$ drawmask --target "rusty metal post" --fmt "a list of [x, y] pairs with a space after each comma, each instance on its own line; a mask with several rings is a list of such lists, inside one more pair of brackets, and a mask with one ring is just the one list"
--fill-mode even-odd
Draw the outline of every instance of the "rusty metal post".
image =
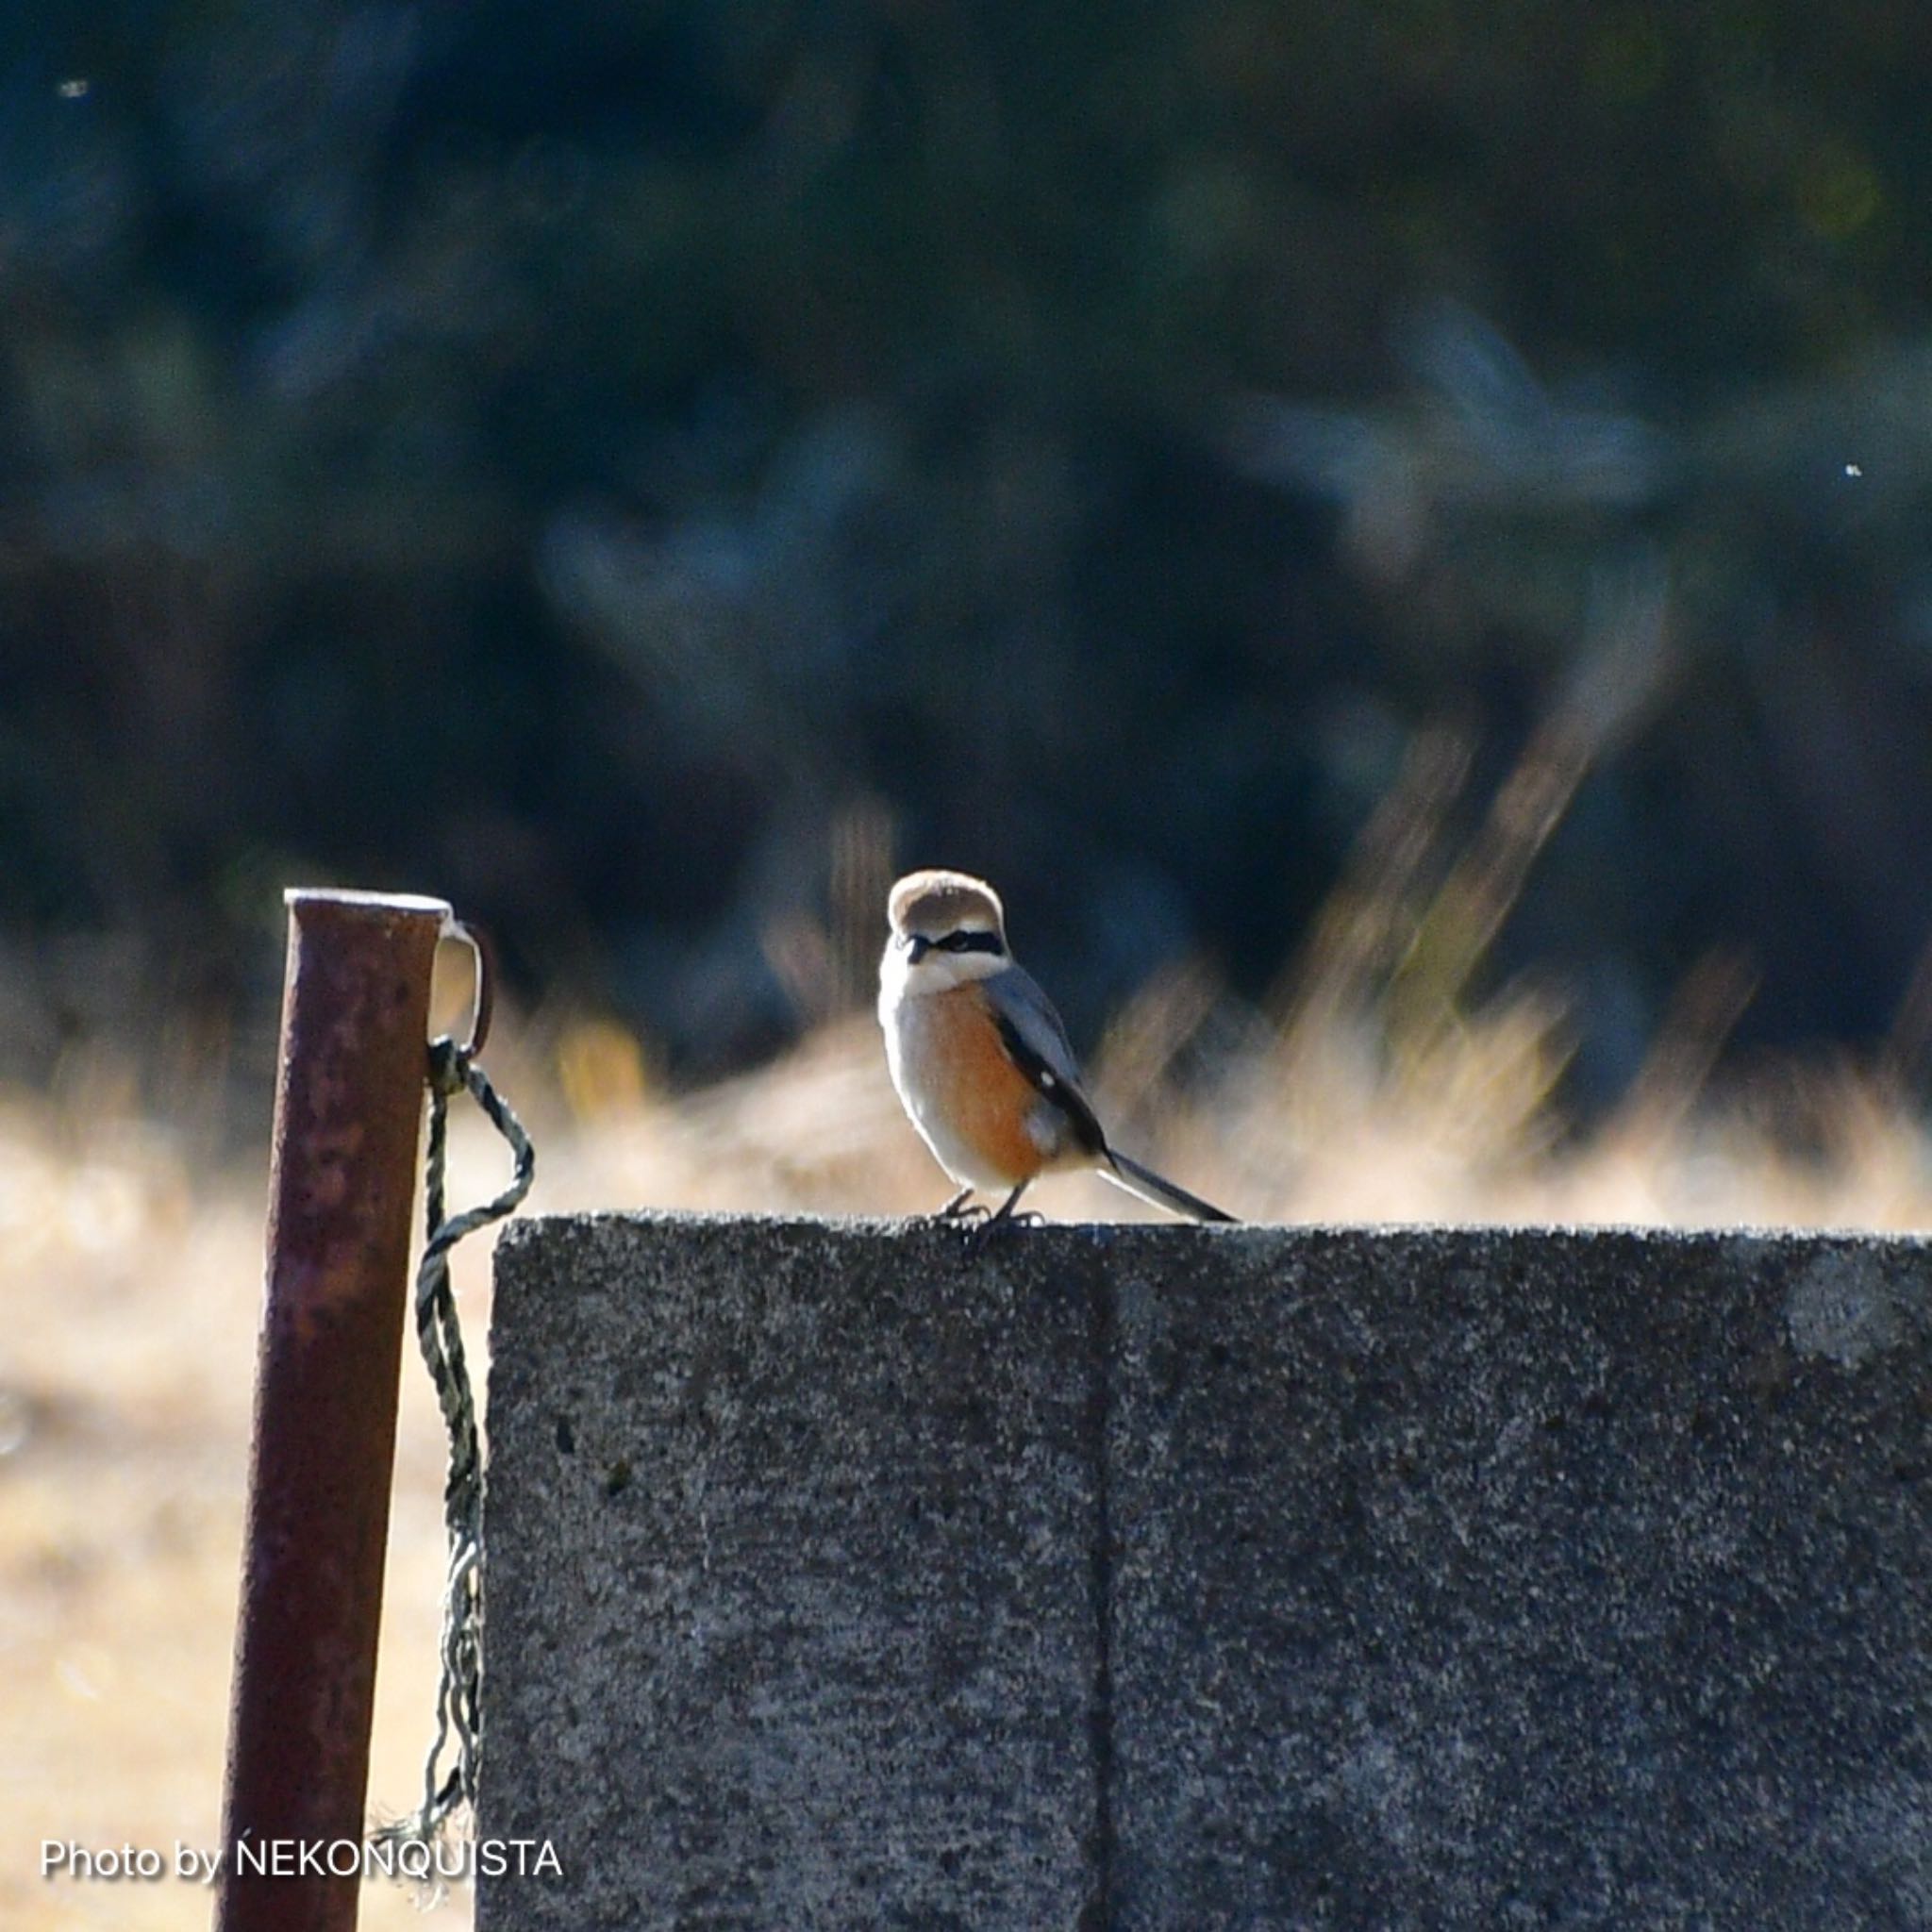
[[[259, 1345], [251, 1472], [226, 1774], [218, 1932], [354, 1932], [360, 1884], [355, 1872], [303, 1869], [303, 1856], [341, 1865], [363, 1837], [369, 1744], [425, 1072], [432, 958], [450, 908], [428, 899], [300, 890], [287, 893], [290, 924], [271, 1173], [266, 1292]], [[278, 1845], [284, 1876], [249, 1869]]]

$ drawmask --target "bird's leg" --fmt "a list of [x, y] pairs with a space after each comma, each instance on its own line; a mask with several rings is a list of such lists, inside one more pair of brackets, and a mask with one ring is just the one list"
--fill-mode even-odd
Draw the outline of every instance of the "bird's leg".
[[[992, 1214], [987, 1224], [989, 1228], [1013, 1218], [1017, 1205], [1030, 1184], [1030, 1177], [1015, 1186], [996, 1212]], [[1038, 1220], [1038, 1215], [1024, 1217]]]
[[989, 1209], [982, 1204], [970, 1204], [974, 1189], [970, 1185], [960, 1189], [937, 1213], [936, 1218], [945, 1221], [970, 1221], [989, 1214]]

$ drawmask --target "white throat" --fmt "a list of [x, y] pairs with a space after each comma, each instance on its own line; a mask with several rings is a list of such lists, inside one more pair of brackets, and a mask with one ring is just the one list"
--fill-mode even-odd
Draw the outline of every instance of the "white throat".
[[1008, 968], [1010, 962], [1005, 955], [983, 952], [954, 953], [932, 947], [915, 961], [911, 952], [895, 935], [885, 950], [880, 966], [880, 1009], [882, 1014], [904, 999], [936, 995], [972, 982], [988, 979]]

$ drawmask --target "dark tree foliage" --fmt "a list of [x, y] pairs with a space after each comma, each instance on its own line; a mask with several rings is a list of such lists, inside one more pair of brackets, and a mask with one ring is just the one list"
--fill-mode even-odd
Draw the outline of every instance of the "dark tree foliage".
[[824, 891], [828, 828], [858, 800], [888, 804], [902, 859], [986, 869], [1082, 1024], [1166, 956], [1203, 945], [1251, 989], [1277, 970], [1420, 725], [1457, 723], [1494, 782], [1553, 712], [1581, 720], [1591, 766], [1497, 953], [1572, 974], [1610, 1085], [1688, 965], [1714, 943], [1747, 948], [1764, 974], [1753, 1024], [1772, 1038], [1881, 1031], [1932, 928], [1932, 343], [1931, 10], [1905, 4], [1658, 6], [1409, 0], [1349, 6], [584, 0], [16, 3], [0, 25], [0, 916], [19, 961], [75, 933], [144, 934], [143, 996], [223, 1003], [254, 991], [275, 884], [318, 875], [444, 891], [501, 933], [516, 972], [619, 1005], [691, 1065], [721, 1065], [776, 1038], [786, 1017], [758, 934]]

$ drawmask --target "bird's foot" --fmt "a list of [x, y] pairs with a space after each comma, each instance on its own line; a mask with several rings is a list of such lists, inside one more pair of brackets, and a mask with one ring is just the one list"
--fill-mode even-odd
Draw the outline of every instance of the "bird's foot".
[[1035, 1210], [1019, 1210], [1018, 1204], [1028, 1183], [1023, 1181], [1010, 1193], [996, 1211], [974, 1229], [968, 1238], [969, 1250], [976, 1253], [990, 1241], [1003, 1237], [1006, 1232], [1019, 1226], [1038, 1224], [1044, 1218]]

